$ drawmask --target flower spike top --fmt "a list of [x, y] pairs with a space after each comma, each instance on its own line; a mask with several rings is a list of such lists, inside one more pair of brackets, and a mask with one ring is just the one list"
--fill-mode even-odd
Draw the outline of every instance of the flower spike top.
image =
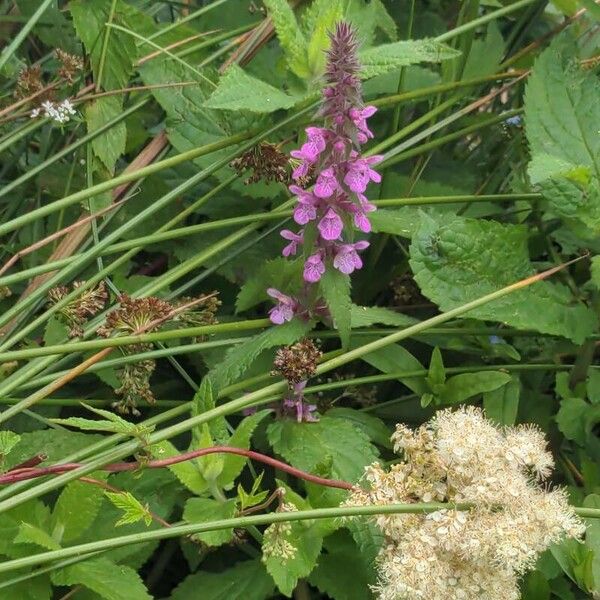
[[[324, 122], [324, 127], [312, 126], [306, 128], [306, 140], [299, 150], [291, 151], [291, 157], [296, 160], [292, 176], [295, 181], [289, 188], [297, 200], [292, 218], [302, 228], [297, 232], [282, 230], [281, 235], [289, 243], [282, 249], [285, 257], [304, 254], [303, 279], [306, 287], [318, 282], [328, 269], [335, 269], [347, 275], [363, 266], [358, 252], [368, 248], [368, 241], [354, 239], [356, 230], [365, 233], [372, 231], [368, 214], [376, 209], [367, 199], [365, 192], [370, 182], [380, 183], [382, 177], [372, 168], [382, 160], [382, 156], [362, 157], [360, 146], [374, 137], [366, 122], [376, 111], [376, 107], [363, 105], [359, 74], [360, 66], [357, 54], [358, 43], [354, 29], [349, 23], [339, 22], [330, 37], [331, 43], [328, 51], [322, 104], [317, 114]], [[289, 320], [297, 313], [307, 314], [311, 311], [296, 299], [291, 299], [293, 304], [287, 302], [285, 311], [281, 311], [281, 300], [272, 293], [281, 293], [271, 289], [268, 294], [280, 302], [270, 314], [274, 324]], [[315, 181], [312, 191], [305, 188], [308, 178]], [[307, 228], [315, 229], [315, 235], [304, 235]], [[311, 246], [307, 247], [304, 240], [311, 240]]]

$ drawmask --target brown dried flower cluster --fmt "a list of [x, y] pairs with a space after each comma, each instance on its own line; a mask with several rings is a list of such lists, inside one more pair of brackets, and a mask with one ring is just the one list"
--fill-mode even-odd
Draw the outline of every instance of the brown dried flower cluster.
[[[88, 320], [100, 312], [104, 307], [108, 298], [106, 286], [104, 282], [100, 282], [97, 286], [84, 291], [81, 295], [70, 302], [65, 306], [59, 310], [59, 315], [66, 323], [70, 328], [68, 333], [69, 337], [78, 337], [83, 335], [83, 327]], [[72, 284], [71, 290], [66, 286], [59, 286], [51, 289], [48, 293], [50, 302], [54, 304], [61, 300], [71, 292], [69, 291], [76, 290], [85, 283], [81, 281], [77, 281]]]
[[273, 182], [288, 183], [290, 178], [289, 169], [289, 160], [286, 154], [282, 153], [278, 145], [265, 142], [261, 142], [231, 162], [231, 167], [240, 175], [244, 172], [251, 169], [253, 172], [244, 182], [246, 185], [260, 181], [267, 183]]
[[44, 85], [42, 79], [41, 68], [38, 64], [21, 70], [18, 76], [14, 93], [14, 96], [19, 99], [26, 98], [39, 92], [43, 89]]
[[317, 365], [322, 353], [312, 340], [308, 339], [303, 339], [295, 344], [281, 348], [277, 352], [274, 361], [274, 369], [273, 374], [279, 374], [289, 382], [295, 384], [309, 379], [316, 371]]
[[347, 504], [360, 505], [424, 502], [472, 503], [474, 507], [469, 511], [443, 510], [428, 514], [382, 515], [376, 520], [387, 538], [378, 560], [379, 581], [374, 589], [381, 600], [519, 600], [518, 578], [535, 564], [537, 557], [552, 544], [566, 537], [580, 538], [586, 528], [569, 505], [565, 490], [546, 490], [538, 484], [550, 475], [553, 464], [543, 433], [532, 425], [500, 429], [486, 419], [480, 409], [468, 407], [456, 411], [444, 410], [414, 432], [400, 424], [392, 438], [395, 451], [403, 454], [404, 460], [385, 471], [378, 463], [367, 468], [365, 474], [368, 489], [354, 491]]
[[[118, 297], [120, 306], [107, 315], [105, 325], [98, 329], [98, 334], [107, 337], [115, 333], [130, 334], [153, 332], [168, 323], [173, 323], [194, 326], [216, 323], [216, 312], [221, 303], [214, 293], [197, 302], [191, 298], [184, 298], [173, 304], [157, 297], [131, 298], [127, 293]], [[114, 392], [122, 398], [113, 405], [119, 412], [138, 414], [137, 405], [141, 400], [153, 405], [155, 399], [150, 386], [150, 379], [156, 367], [155, 360], [147, 359], [142, 361], [126, 364], [119, 372], [121, 386]], [[124, 346], [120, 351], [126, 356], [152, 350], [152, 344], [141, 343]], [[190, 308], [177, 312], [177, 308], [183, 307], [191, 303]]]
[[58, 71], [59, 77], [65, 80], [70, 84], [72, 84], [76, 75], [83, 69], [83, 61], [80, 57], [68, 53], [60, 49], [55, 49], [56, 58], [60, 61], [61, 65]]

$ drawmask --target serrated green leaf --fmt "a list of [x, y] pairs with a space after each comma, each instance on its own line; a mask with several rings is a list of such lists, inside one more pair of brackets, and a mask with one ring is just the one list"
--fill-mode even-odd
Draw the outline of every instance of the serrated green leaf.
[[351, 283], [349, 275], [344, 274], [336, 269], [327, 269], [321, 278], [319, 285], [321, 291], [334, 322], [334, 326], [338, 330], [343, 347], [347, 348], [350, 342], [351, 326]]
[[139, 575], [130, 567], [113, 563], [108, 558], [95, 558], [61, 569], [52, 572], [52, 579], [54, 584], [64, 586], [82, 585], [91, 590], [106, 600], [152, 600], [145, 587]]
[[511, 426], [515, 424], [518, 411], [521, 387], [519, 380], [513, 377], [507, 384], [497, 389], [483, 393], [483, 405], [487, 418], [501, 425]]
[[285, 54], [288, 65], [292, 72], [297, 76], [301, 78], [306, 78], [310, 76], [310, 71], [307, 60], [307, 43], [297, 21], [293, 11], [287, 0], [264, 0], [264, 4], [272, 21], [280, 44]]
[[4, 431], [0, 431], [0, 454], [3, 460], [11, 451], [19, 442], [22, 437], [16, 433], [6, 430], [2, 430]]
[[[255, 429], [260, 423], [271, 411], [270, 409], [265, 409], [248, 416], [243, 419], [227, 442], [227, 446], [244, 449], [249, 449], [252, 435]], [[231, 489], [235, 480], [242, 471], [248, 459], [242, 456], [238, 456], [231, 454], [225, 454], [223, 457], [223, 468], [217, 479], [217, 483], [225, 489]]]
[[30, 500], [0, 515], [0, 553], [6, 556], [13, 557], [19, 557], [29, 554], [31, 549], [25, 549], [21, 546], [13, 542], [19, 533], [23, 524], [26, 523], [45, 531], [50, 530], [50, 510], [41, 501], [35, 500]]
[[241, 286], [236, 301], [236, 312], [238, 313], [248, 309], [263, 301], [268, 299], [267, 288], [272, 287], [293, 296], [299, 287], [299, 283], [302, 279], [302, 262], [294, 260], [287, 260], [283, 258], [277, 258], [267, 262]]
[[400, 236], [404, 238], [410, 239], [417, 228], [419, 224], [419, 213], [417, 209], [413, 207], [402, 207], [397, 209], [380, 209], [370, 214], [369, 217], [373, 232], [380, 233], [387, 233]]
[[465, 373], [454, 376], [447, 380], [440, 394], [440, 398], [444, 403], [451, 404], [456, 404], [461, 403], [479, 394], [496, 390], [507, 384], [511, 380], [511, 376], [507, 373], [492, 370], [472, 373]]
[[326, 460], [331, 460], [331, 476], [351, 482], [357, 482], [363, 474], [363, 467], [377, 460], [378, 452], [363, 430], [344, 419], [332, 417], [325, 415], [317, 423], [299, 423], [289, 420], [283, 420], [272, 423], [268, 428], [268, 438], [276, 453], [295, 466], [306, 471], [313, 472]]
[[[99, 158], [110, 173], [114, 172], [115, 163], [125, 150], [127, 132], [126, 123], [122, 121], [93, 139], [91, 143], [94, 154]], [[123, 109], [122, 100], [119, 96], [105, 96], [86, 104], [85, 113], [88, 133], [93, 133], [121, 114]]]
[[[236, 499], [230, 499], [223, 502], [208, 498], [190, 498], [185, 505], [183, 515], [183, 519], [189, 523], [201, 523], [224, 519], [234, 518], [236, 511]], [[233, 537], [233, 529], [231, 528], [194, 534], [194, 537], [203, 542], [209, 546], [219, 546], [227, 543], [231, 541]]]
[[272, 327], [261, 333], [251, 337], [246, 341], [228, 351], [223, 361], [209, 372], [208, 376], [216, 390], [221, 389], [225, 386], [231, 384], [244, 374], [261, 352], [273, 347], [292, 344], [300, 339], [309, 332], [312, 326], [310, 322], [299, 319], [293, 319], [292, 321]]
[[373, 597], [369, 585], [370, 573], [365, 560], [351, 536], [348, 532], [341, 530], [326, 538], [325, 543], [326, 554], [322, 554], [316, 567], [310, 575], [309, 582], [318, 588], [320, 592], [335, 600], [367, 600]]
[[292, 558], [284, 558], [280, 556], [263, 554], [266, 569], [273, 579], [281, 593], [290, 598], [299, 579], [307, 577], [316, 565], [321, 549], [323, 539], [318, 530], [316, 525], [309, 525], [291, 521], [289, 532], [281, 536], [296, 549]]
[[189, 600], [198, 595], [198, 591], [201, 590], [203, 600], [265, 600], [272, 597], [274, 590], [274, 585], [260, 560], [252, 560], [239, 563], [232, 567], [218, 573], [200, 571], [187, 577], [174, 591], [169, 600]]
[[[423, 294], [438, 305], [442, 311], [447, 311], [536, 273], [528, 258], [527, 231], [524, 227], [447, 215], [436, 217], [422, 213], [420, 226], [410, 245], [410, 265]], [[597, 320], [592, 311], [573, 298], [565, 286], [547, 281], [542, 281], [468, 312], [468, 318], [498, 321], [512, 326], [567, 337], [579, 344], [597, 327]]]
[[439, 62], [460, 56], [459, 52], [447, 45], [431, 39], [420, 39], [418, 40], [408, 40], [390, 43], [367, 49], [359, 53], [359, 58], [362, 66], [361, 76], [366, 79], [397, 70], [401, 67], [424, 62]]
[[143, 506], [139, 500], [129, 492], [117, 493], [105, 491], [104, 493], [114, 506], [124, 512], [121, 517], [115, 524], [117, 527], [142, 521], [148, 526], [151, 524], [153, 519], [147, 506]]
[[56, 550], [60, 549], [60, 544], [48, 533], [42, 529], [30, 523], [21, 523], [17, 534], [13, 541], [16, 544], [33, 544], [49, 550]]
[[44, 331], [44, 343], [47, 345], [52, 345], [64, 342], [65, 337], [67, 337], [69, 328], [56, 316], [52, 316], [47, 322]]
[[374, 324], [381, 324], [401, 327], [402, 328], [410, 326], [418, 322], [417, 319], [401, 313], [395, 312], [389, 309], [381, 307], [370, 307], [358, 306], [353, 304], [351, 307], [351, 324], [352, 328], [368, 327]]
[[366, 412], [350, 408], [340, 407], [328, 410], [326, 414], [331, 417], [338, 418], [342, 418], [350, 422], [365, 433], [371, 441], [383, 447], [391, 449], [392, 445], [390, 440], [391, 432], [385, 423], [379, 418]]
[[[52, 517], [52, 530], [58, 529], [61, 533], [60, 539], [63, 543], [75, 540], [90, 527], [99, 511], [102, 503], [104, 494], [101, 487], [87, 483], [74, 481], [68, 484], [61, 493], [54, 507]], [[106, 478], [105, 473], [94, 473], [93, 478], [102, 480]]]
[[[99, 75], [105, 25], [108, 21], [112, 0], [96, 0], [91, 3], [84, 0], [75, 0], [69, 3], [69, 7], [78, 36], [83, 42], [90, 58], [95, 78]], [[135, 38], [121, 31], [112, 30], [107, 48], [102, 82], [104, 89], [111, 90], [125, 87], [133, 70], [133, 62], [137, 56]], [[121, 0], [117, 0], [112, 22], [127, 28], [134, 12], [138, 20], [148, 19], [148, 17], [129, 6]]]
[[[196, 462], [191, 460], [173, 464], [168, 467], [169, 471], [187, 488], [195, 494], [199, 495], [207, 491], [208, 487], [207, 482], [198, 468]], [[158, 459], [162, 459], [171, 458], [182, 453], [168, 440], [164, 440], [156, 444], [150, 446], [149, 450], [153, 456]]]
[[373, 520], [361, 517], [348, 520], [344, 526], [349, 530], [357, 546], [367, 565], [371, 565], [370, 578], [369, 583], [373, 584], [376, 577], [376, 560], [381, 550], [384, 546], [385, 538], [382, 531]]
[[231, 64], [220, 79], [217, 87], [203, 105], [209, 108], [234, 111], [245, 110], [256, 113], [269, 113], [282, 109], [288, 109], [296, 103], [297, 99], [264, 82], [259, 79], [248, 74], [237, 65]]
[[343, 9], [341, 0], [329, 0], [328, 4], [321, 1], [319, 14], [312, 25], [312, 29], [308, 30], [307, 34], [309, 38], [307, 53], [307, 57], [309, 69], [313, 77], [322, 74], [325, 68], [326, 52], [330, 45], [330, 32], [335, 30], [335, 24], [342, 19]]
[[526, 131], [532, 156], [529, 172], [533, 184], [537, 184], [554, 211], [568, 221], [573, 220], [585, 224], [596, 236], [600, 231], [600, 137], [597, 133], [600, 111], [597, 101], [600, 85], [595, 74], [582, 70], [576, 65], [577, 45], [568, 31], [556, 39], [537, 59], [527, 84], [525, 99], [525, 113]]

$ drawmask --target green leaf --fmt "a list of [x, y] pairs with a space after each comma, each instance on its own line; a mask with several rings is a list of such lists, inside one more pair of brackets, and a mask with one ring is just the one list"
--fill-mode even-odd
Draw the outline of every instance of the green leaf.
[[49, 419], [54, 423], [71, 426], [87, 431], [102, 431], [125, 434], [134, 437], [145, 437], [154, 430], [154, 425], [134, 424], [129, 422], [112, 412], [102, 409], [95, 408], [82, 402], [81, 403], [84, 407], [93, 412], [106, 418], [106, 420], [93, 420], [76, 417], [71, 417], [64, 419], [59, 418]]
[[487, 418], [499, 424], [504, 425], [511, 426], [515, 424], [518, 411], [521, 387], [520, 381], [514, 377], [507, 384], [491, 391], [484, 392], [483, 397], [483, 405]]
[[299, 579], [307, 577], [316, 565], [321, 549], [323, 539], [316, 525], [309, 525], [305, 523], [291, 522], [289, 531], [281, 536], [296, 549], [294, 556], [290, 558], [263, 554], [263, 558], [266, 569], [273, 579], [281, 593], [290, 598]]
[[49, 550], [56, 550], [60, 549], [60, 545], [52, 536], [42, 529], [29, 523], [22, 523], [16, 536], [12, 542], [16, 544], [33, 544]]
[[325, 542], [326, 554], [321, 555], [317, 566], [310, 575], [309, 582], [318, 588], [320, 592], [335, 600], [366, 600], [372, 597], [369, 587], [370, 580], [370, 574], [365, 560], [354, 541], [347, 531], [341, 530], [326, 538]]
[[[422, 213], [420, 226], [410, 245], [410, 265], [423, 294], [438, 304], [442, 311], [447, 311], [527, 277], [535, 273], [528, 256], [527, 231], [523, 226], [503, 225], [497, 222], [446, 215], [435, 217]], [[565, 286], [547, 281], [541, 281], [468, 312], [468, 318], [497, 321], [522, 329], [532, 329], [544, 333], [564, 336], [580, 344], [596, 327], [598, 322], [592, 311], [573, 298]]]
[[391, 432], [386, 424], [379, 418], [369, 413], [351, 408], [340, 407], [328, 410], [326, 414], [331, 417], [342, 419], [350, 422], [366, 434], [372, 442], [383, 447], [391, 449], [392, 445], [390, 440]]
[[44, 332], [44, 343], [47, 345], [52, 345], [62, 343], [64, 342], [65, 337], [67, 337], [69, 328], [60, 320], [58, 316], [52, 316], [46, 324]]
[[[265, 409], [248, 416], [243, 419], [227, 442], [227, 446], [244, 449], [249, 449], [252, 435], [255, 429], [260, 423], [271, 411], [270, 409]], [[223, 468], [217, 479], [217, 483], [225, 489], [230, 489], [236, 479], [242, 471], [248, 459], [244, 457], [231, 454], [227, 454], [223, 456]]]
[[11, 451], [19, 442], [21, 438], [21, 436], [11, 431], [5, 430], [0, 431], [0, 470], [2, 469], [4, 462], [5, 458]]
[[[389, 373], [423, 371], [425, 370], [422, 364], [409, 351], [399, 344], [392, 344], [388, 346], [371, 352], [360, 358], [383, 373]], [[428, 390], [424, 375], [420, 376], [406, 377], [399, 377], [399, 380], [410, 389], [418, 394], [426, 393]], [[361, 344], [366, 343], [365, 338], [361, 337]]]
[[269, 576], [260, 560], [252, 560], [239, 563], [232, 567], [218, 573], [206, 572], [201, 571], [188, 576], [172, 593], [170, 600], [189, 600], [197, 596], [201, 589], [202, 600], [265, 600], [272, 597], [274, 590], [273, 580]]
[[556, 39], [537, 59], [527, 84], [525, 99], [525, 114], [526, 130], [532, 156], [529, 172], [532, 183], [537, 184], [555, 212], [568, 221], [574, 220], [584, 224], [597, 236], [600, 232], [600, 139], [597, 133], [597, 124], [600, 120], [600, 107], [597, 101], [600, 85], [595, 74], [581, 69], [577, 66], [577, 44], [568, 31]]
[[92, 559], [52, 572], [52, 580], [55, 585], [64, 586], [82, 585], [91, 590], [106, 600], [152, 600], [145, 587], [139, 575], [130, 567], [115, 564], [108, 559], [103, 557]]
[[336, 269], [328, 268], [321, 278], [319, 286], [331, 315], [333, 318], [335, 327], [338, 330], [343, 347], [347, 348], [349, 344], [351, 331], [351, 305], [350, 290], [351, 284], [349, 275], [345, 275]]
[[[236, 511], [236, 499], [230, 499], [224, 502], [209, 498], [190, 498], [185, 505], [183, 515], [183, 519], [189, 523], [201, 523], [224, 519], [234, 518]], [[233, 528], [229, 529], [224, 529], [194, 534], [194, 538], [200, 540], [209, 546], [219, 546], [230, 542], [233, 538]]]
[[272, 327], [261, 333], [250, 338], [227, 352], [223, 361], [209, 372], [208, 376], [217, 391], [239, 379], [259, 355], [262, 351], [273, 347], [292, 344], [306, 335], [311, 328], [311, 323], [300, 319], [293, 319], [292, 321]]
[[314, 473], [325, 460], [331, 461], [331, 476], [351, 482], [357, 482], [362, 475], [364, 467], [376, 460], [378, 453], [363, 430], [344, 419], [332, 417], [325, 415], [317, 423], [299, 423], [289, 420], [277, 421], [268, 426], [268, 438], [276, 453], [296, 467]]
[[452, 377], [446, 382], [440, 395], [442, 402], [449, 404], [459, 404], [479, 394], [496, 390], [507, 384], [511, 380], [511, 376], [507, 373], [492, 370], [479, 372], [459, 374]]
[[[207, 491], [208, 487], [208, 483], [201, 473], [197, 465], [196, 461], [191, 460], [173, 464], [168, 467], [169, 471], [188, 489], [195, 494], [199, 495]], [[182, 453], [168, 440], [164, 440], [156, 444], [153, 444], [149, 449], [153, 457], [160, 459], [172, 458]]]
[[105, 491], [104, 493], [114, 506], [123, 512], [122, 516], [115, 524], [117, 527], [142, 521], [148, 526], [152, 523], [153, 519], [147, 506], [143, 506], [139, 500], [129, 492], [117, 493]]
[[46, 532], [50, 527], [50, 511], [43, 503], [37, 500], [30, 500], [4, 513], [0, 514], [0, 553], [6, 556], [13, 557], [18, 557], [32, 553], [30, 548], [25, 549], [13, 542], [21, 531], [22, 525], [26, 524]]
[[246, 73], [237, 64], [233, 64], [227, 68], [217, 87], [204, 104], [208, 108], [234, 111], [245, 110], [256, 113], [269, 113], [282, 109], [287, 109], [293, 106], [298, 99], [293, 97], [266, 83]]
[[261, 487], [264, 471], [263, 471], [254, 480], [250, 492], [246, 492], [242, 484], [238, 484], [237, 489], [237, 499], [239, 503], [241, 513], [247, 509], [263, 502], [268, 497], [269, 493], [267, 490], [259, 491]]
[[439, 348], [435, 347], [432, 353], [427, 377], [427, 381], [432, 390], [436, 393], [439, 393], [444, 385], [446, 378], [445, 368], [443, 362], [443, 358]]
[[523, 588], [523, 600], [550, 600], [551, 594], [550, 586], [544, 575], [538, 571], [533, 571], [526, 576]]
[[[109, 19], [109, 14], [112, 0], [96, 0], [91, 3], [84, 0], [74, 0], [68, 4], [75, 28], [86, 49], [89, 54], [95, 79], [97, 79], [99, 74], [105, 26]], [[111, 90], [125, 87], [133, 70], [133, 62], [137, 56], [135, 40], [132, 36], [120, 31], [113, 29], [110, 34], [106, 54], [102, 84], [104, 89]], [[133, 14], [144, 19], [148, 18], [123, 2], [123, 0], [117, 0], [115, 12], [112, 23], [130, 28], [129, 23]]]
[[[51, 600], [53, 593], [49, 576], [46, 574], [35, 577], [29, 578], [24, 581], [2, 588], [2, 600]], [[12, 579], [16, 576], [11, 572], [0, 574], [0, 584]]]
[[348, 520], [344, 526], [349, 530], [354, 540], [365, 563], [371, 567], [370, 572], [369, 583], [373, 584], [376, 578], [376, 571], [375, 567], [377, 558], [386, 541], [382, 531], [372, 519], [361, 517]]
[[579, 445], [584, 446], [587, 438], [586, 423], [587, 417], [592, 406], [582, 399], [574, 397], [563, 399], [560, 404], [560, 408], [556, 416], [556, 421], [559, 429], [566, 438], [577, 442]]
[[405, 314], [395, 312], [389, 309], [381, 307], [368, 307], [353, 305], [351, 307], [351, 324], [352, 328], [368, 327], [376, 323], [404, 328], [415, 324], [417, 320]]
[[[91, 143], [95, 155], [99, 158], [110, 173], [114, 172], [115, 163], [125, 150], [127, 131], [125, 122], [121, 121], [103, 133], [93, 139]], [[93, 133], [123, 113], [122, 100], [119, 96], [105, 96], [86, 104], [85, 111], [88, 133]]]
[[313, 77], [322, 74], [325, 68], [326, 52], [330, 45], [330, 40], [329, 36], [330, 32], [335, 30], [335, 24], [342, 19], [343, 9], [341, 0], [329, 0], [329, 2], [321, 2], [317, 3], [320, 9], [318, 14], [311, 25], [307, 32], [309, 39], [307, 54], [309, 69]]
[[308, 65], [307, 58], [308, 51], [307, 42], [303, 35], [292, 9], [287, 0], [264, 0], [264, 4], [272, 21], [280, 44], [285, 54], [288, 65], [291, 71], [297, 76], [301, 78], [307, 78], [310, 74], [310, 69]]
[[391, 71], [395, 71], [404, 66], [425, 62], [431, 62], [435, 63], [460, 56], [460, 53], [449, 46], [431, 39], [421, 39], [395, 42], [364, 50], [358, 54], [362, 67], [361, 76], [366, 79], [387, 73]]
[[600, 256], [594, 256], [591, 260], [591, 280], [597, 289], [600, 289]]
[[[103, 488], [93, 484], [75, 481], [68, 484], [61, 493], [54, 507], [52, 518], [53, 530], [59, 529], [62, 533], [60, 538], [62, 542], [70, 542], [76, 539], [91, 526], [99, 511], [103, 500]], [[93, 478], [103, 480], [107, 476], [103, 473], [94, 473]]]
[[380, 233], [387, 233], [410, 239], [419, 225], [419, 213], [417, 209], [413, 207], [403, 207], [396, 209], [379, 209], [368, 216], [371, 223], [373, 232]]
[[288, 260], [280, 257], [266, 262], [257, 273], [253, 274], [241, 287], [236, 300], [236, 312], [238, 313], [248, 309], [263, 301], [268, 300], [267, 288], [272, 287], [288, 294], [294, 295], [302, 278], [302, 261]]

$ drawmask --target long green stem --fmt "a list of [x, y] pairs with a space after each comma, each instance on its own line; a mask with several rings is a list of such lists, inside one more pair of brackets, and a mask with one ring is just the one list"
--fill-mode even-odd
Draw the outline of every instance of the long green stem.
[[[318, 365], [315, 374], [320, 375], [347, 364], [371, 352], [416, 335], [436, 326], [463, 315], [476, 308], [503, 297], [551, 275], [564, 267], [564, 265], [517, 282], [458, 307], [379, 339], [353, 349]], [[286, 382], [281, 381], [267, 386], [200, 414], [153, 433], [147, 439], [148, 444], [157, 443], [188, 431], [215, 418], [236, 412], [245, 408], [268, 402], [270, 397], [284, 391], [287, 387]], [[140, 448], [140, 441], [130, 440], [102, 455], [96, 457], [85, 465], [69, 473], [62, 474], [51, 480], [44, 482], [25, 492], [13, 496], [0, 503], [0, 513], [51, 490], [56, 489], [68, 482], [87, 474], [104, 465], [122, 459]], [[38, 401], [50, 394], [52, 390], [42, 390], [33, 397]]]

